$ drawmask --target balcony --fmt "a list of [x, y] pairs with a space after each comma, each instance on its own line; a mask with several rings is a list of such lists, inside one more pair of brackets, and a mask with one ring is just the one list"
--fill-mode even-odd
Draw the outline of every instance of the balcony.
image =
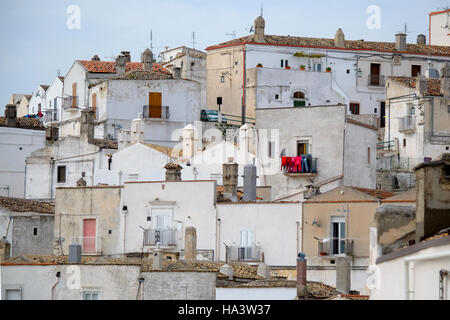
[[411, 116], [407, 116], [399, 118], [398, 119], [398, 123], [399, 127], [398, 131], [402, 133], [411, 133], [415, 132], [416, 117], [409, 115]]
[[261, 248], [258, 246], [252, 246], [240, 247], [234, 246], [230, 246], [226, 248], [227, 260], [232, 261], [241, 261], [245, 262], [245, 261], [249, 262], [251, 261], [255, 262], [257, 261], [261, 261]]
[[330, 238], [326, 239], [318, 239], [318, 255], [321, 256], [349, 255], [353, 255], [353, 240], [349, 239], [335, 238]]
[[374, 75], [370, 74], [368, 77], [368, 86], [375, 86], [384, 87], [385, 85], [385, 77], [381, 75]]
[[176, 246], [176, 230], [170, 229], [145, 229], [144, 232], [144, 245], [147, 246], [154, 246], [158, 245], [163, 246]]
[[63, 98], [63, 108], [65, 111], [68, 110], [76, 110], [79, 106], [79, 101], [78, 96], [71, 96]]
[[300, 176], [311, 176], [317, 174], [317, 158], [312, 158], [311, 154], [308, 154], [295, 157], [281, 157], [281, 170], [285, 175]]
[[169, 106], [154, 106], [144, 105], [143, 108], [143, 115], [144, 119], [157, 119], [168, 120], [170, 116], [169, 110]]
[[82, 249], [82, 254], [98, 255], [102, 253], [101, 246], [101, 237], [77, 237], [73, 238], [73, 243], [81, 245]]

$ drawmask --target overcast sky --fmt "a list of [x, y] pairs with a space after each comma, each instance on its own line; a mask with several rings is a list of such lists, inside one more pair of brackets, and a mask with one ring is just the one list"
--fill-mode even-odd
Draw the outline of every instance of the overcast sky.
[[[449, 4], [447, 0], [384, 0], [380, 1], [352, 0], [329, 1], [273, 0], [227, 0], [223, 1], [207, 0], [63, 0], [2, 0], [0, 6], [0, 30], [2, 45], [0, 64], [1, 84], [0, 88], [1, 114], [12, 93], [31, 94], [39, 84], [51, 84], [59, 69], [63, 77], [75, 59], [90, 59], [96, 53], [103, 60], [109, 60], [123, 50], [131, 51], [132, 61], [138, 61], [143, 50], [150, 45], [150, 30], [153, 30], [153, 49], [155, 57], [166, 46], [173, 47], [184, 45], [192, 47], [192, 32], [195, 32], [195, 48], [204, 50], [208, 46], [229, 40], [234, 30], [237, 37], [246, 35], [255, 18], [259, 15], [262, 1], [267, 34], [332, 38], [339, 26], [343, 29], [346, 39], [361, 39], [377, 41], [394, 41], [395, 33], [404, 29], [405, 22], [409, 32], [407, 42], [415, 42], [417, 34], [423, 33], [428, 36], [428, 13], [441, 9]], [[371, 15], [367, 13], [367, 8], [373, 4], [380, 8], [380, 29], [369, 29], [366, 22]], [[80, 28], [78, 29], [72, 12], [66, 13], [70, 5], [76, 5], [80, 11]]]

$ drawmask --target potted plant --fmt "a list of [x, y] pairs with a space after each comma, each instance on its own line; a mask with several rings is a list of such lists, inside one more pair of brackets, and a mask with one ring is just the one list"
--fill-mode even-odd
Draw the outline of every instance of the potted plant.
[[326, 72], [331, 72], [331, 67], [327, 67], [326, 70]]
[[256, 67], [261, 68], [264, 66], [260, 63], [259, 62], [256, 66]]
[[285, 69], [290, 70], [292, 68], [289, 66], [285, 66]]
[[300, 65], [300, 70], [305, 70], [305, 65]]

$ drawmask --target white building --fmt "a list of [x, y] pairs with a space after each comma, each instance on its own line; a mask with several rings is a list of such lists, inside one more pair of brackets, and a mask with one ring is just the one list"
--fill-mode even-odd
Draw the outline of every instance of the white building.
[[[259, 133], [258, 142], [258, 174], [264, 185], [272, 186], [274, 199], [294, 200], [301, 200], [303, 191], [312, 191], [309, 187], [325, 192], [341, 185], [355, 186], [374, 189], [376, 181], [376, 151], [377, 131], [373, 124], [373, 119], [366, 119], [361, 116], [357, 117], [346, 116], [346, 106], [338, 105], [310, 106], [299, 108], [264, 108], [256, 109], [256, 127]], [[298, 157], [302, 155], [312, 155], [304, 171], [294, 170], [288, 166], [282, 169], [283, 157]]]
[[93, 185], [96, 170], [108, 168], [109, 162], [108, 160], [117, 149], [117, 142], [93, 138], [94, 126], [91, 112], [87, 110], [81, 113], [82, 117], [82, 124], [80, 130], [80, 136], [76, 137], [70, 136], [66, 136], [55, 141], [50, 140], [48, 145], [31, 153], [26, 159], [26, 169], [25, 182], [26, 186], [25, 195], [26, 199], [54, 199], [56, 187], [64, 187], [75, 186], [79, 183], [89, 186]]
[[450, 9], [445, 9], [447, 10], [437, 11], [429, 13], [429, 45], [446, 46], [450, 46]]
[[45, 100], [45, 107], [43, 107], [44, 119], [43, 118], [44, 123], [51, 122], [60, 121], [62, 114], [63, 89], [64, 77], [57, 76], [53, 81], [46, 91]]
[[45, 145], [45, 133], [44, 128], [39, 119], [31, 118], [16, 118], [13, 124], [8, 125], [6, 118], [0, 116], [0, 150], [2, 150], [2, 155], [0, 158], [0, 195], [5, 196], [23, 198], [25, 197], [25, 184], [24, 184], [26, 173], [25, 160], [31, 153]]
[[19, 105], [17, 107], [17, 117], [23, 117], [29, 114], [29, 103], [32, 97], [32, 95], [24, 95], [20, 101]]
[[28, 113], [31, 115], [36, 115], [39, 113], [43, 113], [44, 110], [46, 106], [46, 90], [47, 90], [49, 86], [47, 85], [40, 85], [33, 91], [31, 99], [29, 101]]
[[[360, 40], [346, 40], [343, 31], [339, 28], [333, 38], [310, 38], [306, 37], [271, 35], [265, 33], [265, 20], [260, 16], [255, 21], [255, 34], [235, 39], [207, 48], [207, 106], [211, 109], [217, 109], [217, 97], [222, 98], [221, 109], [223, 113], [254, 118], [254, 108], [281, 103], [285, 106], [290, 105], [314, 104], [315, 92], [302, 91], [302, 86], [307, 86], [310, 79], [310, 72], [323, 72], [328, 71], [332, 74], [319, 81], [328, 81], [335, 92], [342, 96], [347, 107], [347, 114], [374, 114], [383, 119], [385, 110], [384, 82], [386, 76], [415, 76], [419, 73], [424, 73], [430, 60], [432, 68], [439, 69], [443, 63], [450, 60], [450, 47], [434, 46], [426, 45], [423, 35], [418, 35], [417, 44], [406, 43], [406, 34], [396, 34], [394, 42], [379, 42]], [[250, 76], [254, 67], [269, 68], [268, 72], [258, 72], [258, 79], [256, 83]], [[330, 99], [331, 105], [341, 102]], [[306, 72], [299, 72], [303, 65]]]

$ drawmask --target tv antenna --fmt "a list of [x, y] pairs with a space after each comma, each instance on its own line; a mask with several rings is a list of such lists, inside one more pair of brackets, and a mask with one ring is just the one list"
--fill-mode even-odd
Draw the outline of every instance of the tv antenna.
[[195, 49], [195, 32], [192, 32], [192, 48]]
[[153, 37], [152, 30], [151, 28], [150, 35], [150, 50], [153, 51]]

